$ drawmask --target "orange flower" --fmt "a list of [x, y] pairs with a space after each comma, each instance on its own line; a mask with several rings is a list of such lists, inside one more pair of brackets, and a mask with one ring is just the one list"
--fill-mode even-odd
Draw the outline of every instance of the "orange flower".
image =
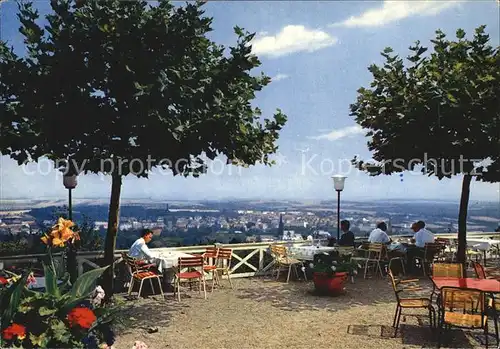
[[64, 247], [64, 241], [62, 239], [58, 238], [53, 238], [52, 241], [52, 245], [58, 247]]
[[49, 235], [48, 237], [45, 233], [44, 235], [41, 239], [43, 243], [47, 245], [48, 243], [49, 245]]
[[60, 217], [57, 224], [53, 226], [53, 229], [55, 229], [59, 231], [63, 231], [63, 230], [72, 228], [75, 224], [71, 220], [67, 220], [61, 217]]
[[16, 338], [16, 337], [21, 340], [23, 340], [26, 336], [26, 328], [23, 326], [19, 324], [13, 323], [13, 324], [6, 328], [3, 332], [3, 338], [7, 340], [11, 340]]
[[89, 329], [96, 320], [97, 319], [95, 315], [91, 309], [84, 307], [79, 307], [73, 309], [68, 313], [67, 318], [70, 326], [73, 327], [77, 325], [82, 328]]
[[61, 238], [62, 240], [67, 241], [73, 238], [74, 233], [71, 229], [67, 228], [60, 230]]
[[63, 218], [59, 218], [58, 223], [52, 227], [52, 230], [49, 235], [45, 234], [41, 239], [44, 244], [51, 245], [57, 247], [64, 247], [64, 244], [68, 241], [72, 241], [79, 240], [79, 235], [70, 229], [75, 225], [71, 220], [66, 220]]

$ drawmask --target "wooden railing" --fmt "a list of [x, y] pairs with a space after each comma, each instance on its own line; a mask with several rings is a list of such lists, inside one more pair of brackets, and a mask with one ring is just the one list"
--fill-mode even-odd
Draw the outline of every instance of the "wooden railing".
[[[271, 242], [261, 242], [259, 243], [249, 243], [218, 245], [221, 247], [227, 247], [233, 249], [231, 264], [231, 276], [236, 278], [241, 277], [248, 277], [266, 274], [272, 265], [272, 259], [269, 253], [268, 249]], [[79, 252], [77, 256], [78, 273], [81, 274], [86, 270], [101, 267], [104, 256], [104, 251], [96, 251], [94, 252]], [[33, 255], [24, 255], [0, 257], [0, 261], [4, 263], [4, 266], [27, 264], [39, 265], [45, 255], [39, 254]], [[200, 246], [188, 246], [168, 248], [153, 248], [150, 250], [158, 252], [177, 251], [188, 253], [203, 253], [207, 247], [213, 247], [213, 245], [204, 245]], [[498, 235], [494, 233], [481, 233], [468, 233], [468, 237], [481, 238], [494, 238], [498, 239]], [[288, 246], [298, 246], [308, 243], [305, 241], [279, 241], [272, 244], [280, 244]], [[63, 259], [61, 254], [52, 255], [60, 267], [64, 266]], [[119, 262], [121, 258], [121, 253], [128, 250], [117, 250], [115, 253], [115, 261]], [[438, 237], [457, 239], [456, 234], [439, 234]], [[392, 236], [393, 239], [399, 236]]]
[[[270, 242], [263, 242], [259, 243], [251, 243], [231, 244], [225, 245], [220, 243], [216, 246], [231, 248], [233, 250], [231, 264], [231, 277], [248, 277], [267, 274], [273, 263], [272, 258], [268, 251]], [[101, 266], [99, 262], [104, 258], [104, 251], [97, 251], [95, 252], [79, 252], [77, 257], [78, 272], [80, 276], [85, 270], [97, 268]], [[39, 264], [45, 255], [40, 254], [38, 255], [26, 255], [2, 257], [0, 259], [6, 266], [26, 264]], [[171, 251], [177, 251], [187, 253], [204, 253], [207, 247], [213, 247], [213, 245], [202, 245], [200, 246], [190, 246], [167, 248], [152, 248], [151, 251], [159, 253]], [[297, 246], [304, 245], [305, 241], [294, 242], [288, 241], [281, 241], [272, 243], [290, 246]], [[121, 260], [121, 253], [128, 250], [117, 250], [115, 253], [115, 261], [119, 263]], [[54, 259], [62, 266], [63, 265], [62, 254], [53, 254]]]

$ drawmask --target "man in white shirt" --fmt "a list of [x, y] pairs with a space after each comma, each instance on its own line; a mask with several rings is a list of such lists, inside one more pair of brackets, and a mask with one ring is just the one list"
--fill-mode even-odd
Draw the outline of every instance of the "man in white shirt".
[[424, 248], [426, 243], [432, 243], [436, 240], [434, 234], [429, 231], [425, 229], [425, 223], [422, 221], [418, 221], [412, 225], [412, 229], [415, 233], [413, 239], [417, 247]]
[[147, 244], [152, 240], [153, 234], [151, 230], [145, 229], [141, 233], [141, 237], [134, 242], [129, 251], [129, 256], [133, 257], [137, 259], [146, 260], [154, 260], [154, 257], [147, 246]]
[[369, 236], [368, 241], [368, 242], [373, 243], [378, 243], [389, 244], [391, 241], [389, 237], [386, 232], [387, 230], [387, 226], [385, 222], [381, 222], [377, 224], [377, 228], [372, 231]]

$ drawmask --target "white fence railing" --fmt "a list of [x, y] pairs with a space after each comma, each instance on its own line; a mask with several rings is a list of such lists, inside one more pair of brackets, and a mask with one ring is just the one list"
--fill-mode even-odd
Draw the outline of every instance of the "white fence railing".
[[[268, 251], [270, 242], [262, 242], [260, 243], [250, 243], [219, 245], [218, 246], [232, 249], [231, 277], [248, 277], [265, 274], [269, 270], [273, 263]], [[79, 252], [77, 256], [78, 273], [81, 274], [88, 268], [94, 269], [100, 266], [98, 261], [104, 257], [104, 251], [97, 251], [95, 252]], [[39, 255], [25, 255], [2, 257], [0, 259], [6, 266], [24, 264], [37, 264], [46, 256], [41, 254]], [[159, 252], [178, 251], [188, 253], [204, 253], [207, 247], [213, 247], [213, 245], [203, 245], [199, 246], [190, 246], [166, 248], [151, 248], [152, 251]], [[306, 241], [290, 242], [279, 241], [273, 243], [291, 246], [298, 246], [303, 245]], [[63, 264], [61, 253], [52, 255], [59, 265]], [[128, 250], [117, 250], [115, 253], [115, 261], [121, 260], [121, 253]], [[242, 270], [246, 266], [246, 271]]]
[[[280, 244], [290, 246], [298, 246], [306, 244], [306, 241], [278, 241], [274, 242], [248, 243], [220, 245], [219, 246], [233, 249], [232, 257], [231, 270], [231, 277], [248, 277], [265, 274], [269, 270], [272, 265], [272, 259], [268, 252], [269, 244]], [[94, 252], [79, 252], [77, 256], [78, 269], [79, 275], [87, 269], [99, 268], [99, 262], [104, 256], [104, 251], [96, 251]], [[0, 261], [6, 266], [25, 264], [38, 264], [46, 256], [42, 254], [34, 254], [32, 255], [24, 255], [0, 257]], [[178, 251], [188, 253], [203, 253], [207, 247], [213, 247], [213, 245], [201, 245], [199, 246], [189, 246], [166, 248], [153, 248], [152, 251], [162, 252], [173, 251]], [[499, 239], [498, 233], [469, 232], [467, 238], [494, 238]], [[59, 266], [63, 266], [62, 254], [53, 254], [54, 258]], [[457, 238], [457, 234], [439, 234], [438, 237], [453, 239]], [[115, 253], [115, 261], [121, 260], [121, 253], [127, 250], [118, 250]], [[401, 236], [392, 236], [393, 239]], [[245, 267], [246, 271], [241, 270]], [[363, 238], [358, 239], [363, 241]]]

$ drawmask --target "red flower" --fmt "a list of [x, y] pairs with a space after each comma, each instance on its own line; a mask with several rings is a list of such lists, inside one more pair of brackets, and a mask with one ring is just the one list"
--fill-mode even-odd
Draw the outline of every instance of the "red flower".
[[84, 307], [79, 307], [71, 310], [67, 315], [67, 319], [71, 327], [73, 327], [77, 325], [85, 329], [89, 329], [96, 320], [97, 319], [95, 315], [91, 309]]
[[11, 340], [15, 338], [16, 337], [21, 340], [23, 340], [26, 336], [26, 328], [23, 326], [15, 323], [7, 327], [3, 332], [3, 338], [7, 340]]
[[9, 282], [6, 278], [2, 277], [0, 277], [0, 283], [1, 285], [5, 285], [9, 283]]

